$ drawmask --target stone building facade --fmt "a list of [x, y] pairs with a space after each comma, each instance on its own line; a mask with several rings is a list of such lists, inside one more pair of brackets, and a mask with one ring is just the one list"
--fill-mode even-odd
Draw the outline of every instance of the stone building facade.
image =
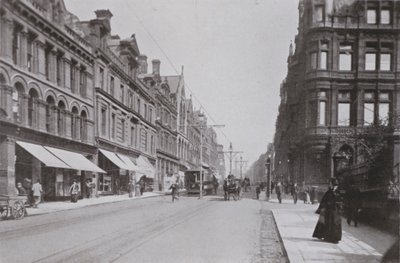
[[108, 173], [100, 174], [98, 180], [98, 192], [106, 194], [116, 194], [122, 191], [127, 192], [130, 178], [137, 182], [142, 178], [150, 184], [155, 177], [155, 151], [156, 137], [155, 114], [155, 101], [151, 95], [149, 88], [137, 78], [139, 67], [137, 60], [140, 53], [135, 35], [125, 39], [111, 35], [110, 20], [113, 14], [108, 10], [96, 10], [96, 19], [80, 22], [80, 28], [88, 42], [92, 45], [95, 56], [95, 72], [96, 76], [95, 87], [95, 93], [96, 131], [95, 136], [98, 149], [98, 165]]
[[94, 136], [94, 77], [95, 59], [91, 45], [71, 29], [73, 25], [70, 14], [65, 8], [63, 1], [0, 1], [0, 128], [0, 193], [13, 194], [15, 190], [15, 182], [32, 181], [40, 180], [45, 190], [44, 195], [46, 199], [58, 199], [69, 195], [69, 187], [74, 178], [83, 181], [87, 178], [92, 178], [95, 173], [103, 171], [88, 160], [96, 161], [96, 150]]
[[226, 173], [225, 159], [224, 148], [222, 144], [218, 144], [217, 147], [217, 164], [218, 178], [221, 182], [222, 181], [225, 179]]
[[192, 98], [190, 98], [186, 100], [187, 104], [187, 110], [186, 108], [187, 116], [187, 134], [189, 143], [188, 156], [188, 162], [191, 170], [195, 169], [199, 169], [200, 165], [200, 127], [195, 125], [198, 125], [199, 121], [194, 108]]
[[62, 0], [47, 1], [39, 0], [0, 0], [0, 194], [15, 194], [16, 181], [27, 183], [40, 180], [43, 186], [45, 200], [65, 199], [69, 197], [69, 188], [73, 180], [80, 181], [83, 197], [89, 189], [84, 186], [89, 180], [92, 184], [91, 194], [118, 194], [127, 191], [129, 181], [145, 180], [148, 190], [165, 190], [164, 179], [183, 172], [187, 169], [198, 169], [200, 162], [200, 138], [199, 121], [191, 99], [186, 97], [182, 71], [181, 75], [160, 77], [160, 61], [153, 61], [153, 74], [147, 74], [147, 59], [140, 53], [135, 35], [123, 39], [116, 35], [112, 35], [111, 22], [112, 13], [108, 10], [95, 10], [96, 17], [88, 21], [82, 21], [67, 10]]
[[[143, 81], [151, 90], [156, 102], [155, 120], [157, 131], [157, 142], [156, 149], [157, 165], [156, 163], [157, 171], [156, 180], [158, 187], [158, 189], [162, 191], [168, 189], [174, 175], [178, 173], [179, 167], [179, 159], [177, 155], [177, 138], [178, 134], [177, 129], [177, 102], [174, 94], [171, 90], [176, 88], [176, 83], [167, 77], [160, 76], [160, 61], [155, 58], [152, 62], [152, 74], [147, 74], [147, 68], [143, 65], [147, 65], [147, 61], [142, 60], [140, 61], [142, 70], [139, 76]], [[144, 55], [140, 58], [144, 59]]]
[[351, 1], [301, 0], [299, 4], [299, 21], [298, 34], [295, 39], [295, 51], [291, 44], [289, 52], [287, 77], [281, 86], [281, 102], [276, 126], [275, 145], [275, 174], [285, 182], [295, 182], [308, 186], [315, 185], [325, 189], [330, 178], [336, 175], [337, 161], [336, 156], [343, 157], [339, 162], [345, 162], [348, 167], [365, 161], [362, 152], [365, 147], [356, 139], [358, 135], [367, 134], [376, 126], [387, 126], [392, 129], [386, 135], [390, 140], [390, 166], [393, 171], [400, 161], [399, 127], [399, 93], [400, 41], [399, 37], [400, 15], [400, 1]]

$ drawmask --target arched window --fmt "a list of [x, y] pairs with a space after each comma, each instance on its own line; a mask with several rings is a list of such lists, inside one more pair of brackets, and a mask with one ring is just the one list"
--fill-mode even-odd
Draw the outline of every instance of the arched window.
[[46, 100], [46, 131], [49, 132], [54, 132], [54, 131], [53, 112], [55, 104], [55, 101], [53, 97], [52, 96], [48, 96]]
[[80, 117], [80, 137], [81, 141], [86, 141], [87, 139], [87, 113], [84, 111], [82, 111]]
[[79, 117], [79, 113], [77, 108], [75, 107], [73, 107], [71, 113], [72, 113], [71, 118], [71, 133], [72, 139], [77, 139], [77, 124]]
[[38, 93], [35, 89], [31, 89], [29, 92], [28, 105], [28, 124], [29, 126], [34, 128], [37, 127], [37, 105]]
[[57, 116], [57, 123], [58, 135], [61, 135], [59, 136], [65, 135], [65, 109], [66, 109], [65, 105], [63, 101], [61, 101], [58, 103]]
[[23, 85], [19, 82], [17, 82], [13, 91], [12, 100], [12, 108], [14, 121], [19, 123], [22, 121], [23, 117], [23, 106], [22, 108], [23, 103], [23, 99], [24, 89]]

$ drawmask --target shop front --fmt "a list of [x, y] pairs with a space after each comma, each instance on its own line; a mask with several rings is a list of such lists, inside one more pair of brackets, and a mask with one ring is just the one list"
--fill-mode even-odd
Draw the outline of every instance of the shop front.
[[148, 159], [148, 158], [143, 156], [139, 156], [138, 158], [134, 160], [136, 163], [137, 169], [135, 173], [135, 180], [137, 184], [141, 181], [144, 183], [145, 187], [145, 191], [153, 191], [154, 189], [154, 181], [156, 173], [156, 169], [151, 163]]
[[136, 169], [136, 165], [132, 162], [128, 156], [119, 153], [115, 153], [104, 149], [99, 149], [99, 166], [107, 172], [99, 177], [98, 183], [99, 187], [99, 194], [107, 195], [108, 194], [121, 194], [129, 192], [129, 181], [134, 175]]
[[43, 190], [43, 198], [47, 201], [68, 199], [70, 195], [69, 190], [71, 183], [75, 180], [82, 184], [87, 178], [93, 178], [97, 175], [105, 172], [98, 167], [84, 156], [82, 154], [47, 146], [20, 141], [16, 141], [15, 146], [15, 153], [16, 157], [15, 164], [15, 180], [24, 184], [26, 188], [37, 181], [41, 182]]

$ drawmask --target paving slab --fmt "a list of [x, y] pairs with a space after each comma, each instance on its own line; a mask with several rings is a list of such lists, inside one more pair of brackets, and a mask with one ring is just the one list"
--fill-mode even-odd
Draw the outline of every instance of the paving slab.
[[348, 226], [344, 218], [342, 218], [342, 239], [338, 244], [328, 243], [312, 237], [313, 232], [319, 215], [314, 213], [318, 206], [299, 203], [295, 206], [291, 200], [283, 200], [281, 208], [277, 200], [273, 199], [269, 203], [275, 203], [274, 208], [272, 209], [276, 223], [290, 262], [300, 263], [303, 262], [379, 262], [385, 252], [393, 243], [396, 239], [396, 235], [381, 231], [377, 229], [361, 224], [357, 227], [352, 226]]

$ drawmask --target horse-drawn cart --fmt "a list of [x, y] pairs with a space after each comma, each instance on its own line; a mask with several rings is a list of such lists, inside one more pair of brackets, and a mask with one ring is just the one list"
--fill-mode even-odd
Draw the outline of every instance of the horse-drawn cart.
[[229, 201], [230, 200], [230, 196], [232, 196], [235, 201], [239, 200], [240, 198], [240, 180], [232, 177], [231, 177], [227, 180], [225, 180], [223, 188], [224, 190], [224, 199], [225, 201]]
[[9, 216], [10, 216], [14, 219], [22, 219], [25, 215], [26, 211], [25, 208], [25, 204], [27, 200], [27, 196], [16, 196], [4, 195], [0, 195], [0, 214], [1, 219], [5, 219]]

